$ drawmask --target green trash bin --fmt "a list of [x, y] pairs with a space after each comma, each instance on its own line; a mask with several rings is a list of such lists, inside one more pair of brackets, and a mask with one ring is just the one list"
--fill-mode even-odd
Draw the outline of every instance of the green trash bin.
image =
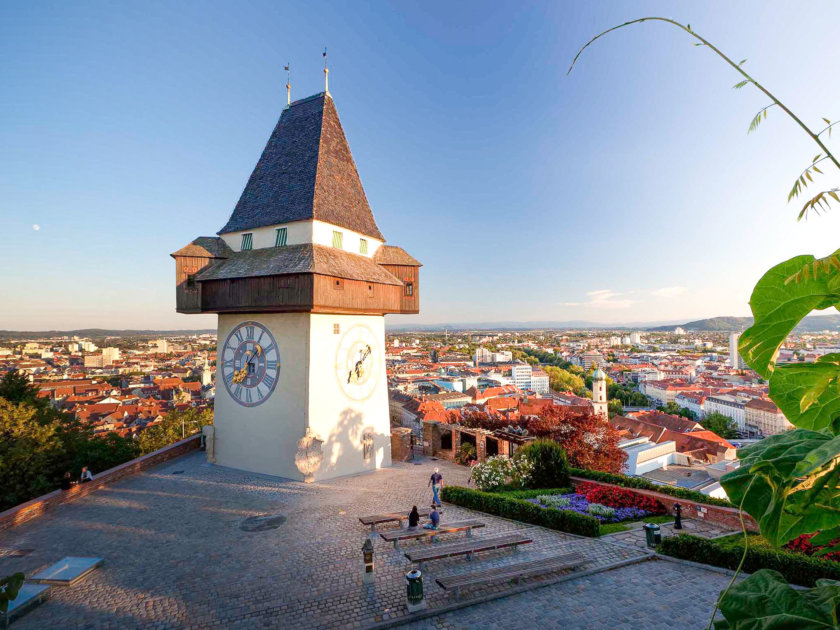
[[415, 569], [406, 573], [405, 577], [407, 581], [407, 600], [409, 604], [414, 605], [421, 603], [423, 600], [423, 584], [421, 571]]
[[646, 523], [643, 527], [645, 531], [646, 541], [648, 547], [653, 548], [657, 546], [661, 541], [661, 534], [660, 525], [653, 523]]

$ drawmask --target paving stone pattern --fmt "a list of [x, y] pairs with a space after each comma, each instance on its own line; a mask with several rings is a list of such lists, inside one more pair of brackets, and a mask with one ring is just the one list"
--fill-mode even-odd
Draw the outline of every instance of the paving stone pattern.
[[[683, 529], [677, 530], [673, 529], [674, 522], [660, 524], [660, 533], [662, 538], [671, 537], [681, 534], [689, 534], [710, 539], [728, 535], [736, 532], [716, 524], [696, 519], [682, 519]], [[630, 530], [604, 536], [603, 539], [643, 549], [647, 548], [645, 533], [641, 523], [632, 524]]]
[[566, 630], [641, 630], [670, 630], [677, 628], [688, 630], [706, 628], [718, 594], [729, 582], [730, 576], [701, 568], [659, 560], [652, 560], [548, 586], [401, 626], [401, 630], [455, 630], [480, 628], [484, 630], [521, 630], [539, 628], [562, 628]]
[[[365, 587], [362, 578], [362, 547], [370, 529], [357, 521], [359, 515], [406, 510], [413, 505], [427, 506], [432, 498], [426, 484], [434, 466], [439, 466], [447, 483], [466, 484], [467, 470], [448, 462], [423, 460], [420, 465], [402, 463], [385, 470], [316, 484], [291, 482], [204, 464], [203, 453], [194, 453], [110, 485], [75, 502], [59, 506], [41, 518], [0, 534], [0, 550], [32, 549], [30, 554], [0, 559], [0, 573], [23, 571], [30, 575], [65, 556], [102, 556], [105, 564], [73, 588], [54, 587], [51, 600], [15, 623], [15, 629], [50, 628], [130, 629], [135, 628], [357, 628], [407, 615], [404, 574], [413, 565], [374, 533], [376, 584]], [[510, 521], [447, 505], [442, 522], [479, 518], [488, 524], [474, 536], [489, 536], [528, 530], [535, 540], [515, 554], [507, 550], [478, 554], [471, 563], [460, 557], [427, 563], [424, 568], [427, 600], [432, 609], [451, 603], [453, 598], [434, 584], [434, 577], [580, 550], [588, 559], [586, 570], [646, 556], [643, 550], [602, 540], [582, 538]], [[246, 518], [268, 514], [286, 517], [276, 529], [248, 532], [239, 527]], [[565, 586], [576, 596], [565, 603], [583, 609], [596, 604], [583, 588]], [[700, 586], [692, 582], [683, 589], [675, 579], [673, 596], [693, 601]], [[466, 597], [504, 592], [506, 584], [478, 588]], [[442, 536], [441, 542], [463, 540], [464, 533]], [[403, 543], [404, 549], [429, 544], [416, 541]], [[647, 563], [624, 569], [630, 577]], [[716, 586], [704, 590], [713, 598]]]

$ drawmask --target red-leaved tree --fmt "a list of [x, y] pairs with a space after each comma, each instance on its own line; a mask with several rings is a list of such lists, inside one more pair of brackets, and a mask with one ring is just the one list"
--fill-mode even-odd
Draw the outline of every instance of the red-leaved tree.
[[573, 467], [617, 473], [621, 472], [626, 455], [619, 447], [620, 435], [605, 419], [592, 413], [560, 405], [551, 405], [539, 411], [539, 416], [530, 416], [513, 420], [491, 415], [484, 411], [472, 408], [462, 408], [457, 423], [469, 428], [496, 430], [511, 426], [524, 428], [535, 437], [552, 439], [561, 444], [566, 452], [569, 464]]

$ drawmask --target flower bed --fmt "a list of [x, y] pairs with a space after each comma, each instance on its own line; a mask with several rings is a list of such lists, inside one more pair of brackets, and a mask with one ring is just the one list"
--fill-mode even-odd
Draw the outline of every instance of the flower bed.
[[635, 508], [650, 514], [662, 514], [666, 511], [665, 506], [654, 498], [634, 492], [624, 488], [604, 486], [593, 483], [580, 483], [576, 489], [576, 493], [585, 497], [589, 503], [595, 503], [616, 508]]
[[569, 511], [594, 517], [601, 523], [614, 523], [637, 520], [656, 513], [639, 507], [627, 506], [616, 507], [589, 500], [585, 495], [576, 493], [560, 495], [542, 495], [536, 498], [526, 500], [544, 509], [554, 509], [564, 511]]

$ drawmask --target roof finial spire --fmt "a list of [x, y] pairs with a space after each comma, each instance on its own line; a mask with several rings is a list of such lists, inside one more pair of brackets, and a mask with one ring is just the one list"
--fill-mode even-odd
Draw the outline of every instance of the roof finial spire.
[[324, 59], [324, 64], [325, 86], [325, 94], [329, 94], [328, 81], [328, 76], [329, 70], [327, 64], [327, 48], [325, 47], [322, 54]]
[[289, 107], [291, 102], [290, 95], [290, 88], [291, 90], [290, 81], [290, 62], [286, 63], [285, 70], [287, 73], [287, 81], [286, 85], [287, 95], [287, 107]]

